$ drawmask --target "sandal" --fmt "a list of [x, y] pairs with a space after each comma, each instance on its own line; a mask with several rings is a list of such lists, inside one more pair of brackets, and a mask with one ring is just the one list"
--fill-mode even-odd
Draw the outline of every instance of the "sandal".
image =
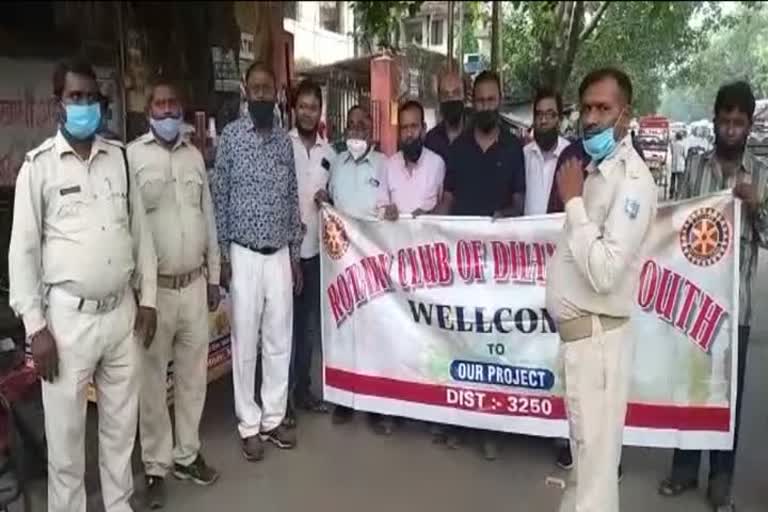
[[698, 483], [695, 479], [689, 480], [680, 480], [673, 477], [669, 477], [661, 482], [658, 489], [658, 493], [663, 496], [670, 497], [674, 497], [684, 493], [690, 490], [696, 489], [698, 487]]

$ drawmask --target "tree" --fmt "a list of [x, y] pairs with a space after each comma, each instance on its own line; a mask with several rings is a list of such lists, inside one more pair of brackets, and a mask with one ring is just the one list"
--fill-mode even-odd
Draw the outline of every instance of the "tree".
[[673, 68], [681, 64], [689, 53], [701, 47], [704, 42], [705, 28], [692, 26], [691, 20], [695, 15], [707, 21], [706, 30], [718, 19], [718, 5], [710, 2], [603, 2], [575, 1], [549, 2], [513, 2], [505, 11], [504, 31], [502, 35], [504, 74], [510, 85], [525, 96], [529, 96], [532, 88], [541, 85], [548, 85], [566, 93], [567, 97], [574, 99], [578, 80], [573, 79], [596, 67], [613, 65], [624, 69], [632, 77], [637, 93], [636, 108], [640, 111], [651, 111], [655, 108], [663, 78]]
[[720, 29], [713, 34], [708, 45], [699, 51], [692, 54], [669, 81], [670, 88], [663, 93], [662, 112], [676, 119], [690, 121], [711, 117], [714, 100], [718, 88], [725, 83], [743, 79], [750, 83], [757, 98], [768, 97], [768, 8], [762, 3], [750, 3], [740, 7], [724, 19]]
[[423, 1], [355, 1], [350, 4], [356, 16], [356, 31], [354, 35], [360, 43], [364, 45], [369, 53], [373, 53], [375, 48], [397, 50], [399, 46], [400, 34], [400, 20], [405, 17], [414, 16], [419, 10]]

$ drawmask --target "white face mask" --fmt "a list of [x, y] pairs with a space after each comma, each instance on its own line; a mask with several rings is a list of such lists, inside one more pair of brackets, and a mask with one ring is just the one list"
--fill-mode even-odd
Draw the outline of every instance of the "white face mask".
[[368, 144], [366, 140], [360, 139], [355, 139], [351, 138], [346, 140], [346, 145], [348, 150], [353, 158], [357, 160], [363, 156], [368, 148]]

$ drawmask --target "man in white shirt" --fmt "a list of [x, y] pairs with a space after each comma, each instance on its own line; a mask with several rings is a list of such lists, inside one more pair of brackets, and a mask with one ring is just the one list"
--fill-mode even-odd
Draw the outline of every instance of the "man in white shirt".
[[320, 86], [306, 79], [298, 85], [295, 102], [296, 126], [289, 134], [292, 142], [297, 176], [300, 213], [305, 232], [300, 251], [304, 289], [295, 297], [294, 316], [294, 347], [291, 367], [289, 408], [284, 424], [290, 427], [295, 425], [295, 408], [313, 412], [326, 413], [328, 408], [311, 391], [311, 380], [312, 357], [315, 346], [320, 346], [320, 273], [318, 228], [319, 210], [314, 198], [317, 192], [326, 189], [334, 153], [326, 140], [319, 135], [318, 130], [322, 107], [322, 95]]
[[561, 153], [570, 143], [558, 133], [562, 114], [562, 99], [560, 94], [550, 89], [539, 89], [534, 100], [534, 121], [533, 140], [524, 147], [524, 152], [526, 176], [526, 191], [524, 211], [524, 215], [542, 215], [547, 213], [548, 206], [558, 159]]

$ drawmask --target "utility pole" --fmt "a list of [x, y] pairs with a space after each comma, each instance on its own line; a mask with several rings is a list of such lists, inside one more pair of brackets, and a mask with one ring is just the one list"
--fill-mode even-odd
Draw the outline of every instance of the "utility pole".
[[454, 55], [454, 1], [448, 1], [447, 4], [448, 8], [447, 19], [448, 28], [447, 26], [447, 50], [448, 68], [453, 69]]
[[464, 65], [463, 61], [464, 57], [463, 33], [464, 23], [464, 2], [459, 2], [458, 11], [459, 9], [459, 20], [458, 24], [459, 30], [458, 45], [457, 60], [459, 68], [460, 73], [463, 74], [464, 70]]
[[492, 1], [491, 28], [491, 70], [495, 72], [499, 72], [500, 62], [500, 9], [501, 3], [498, 1]]

